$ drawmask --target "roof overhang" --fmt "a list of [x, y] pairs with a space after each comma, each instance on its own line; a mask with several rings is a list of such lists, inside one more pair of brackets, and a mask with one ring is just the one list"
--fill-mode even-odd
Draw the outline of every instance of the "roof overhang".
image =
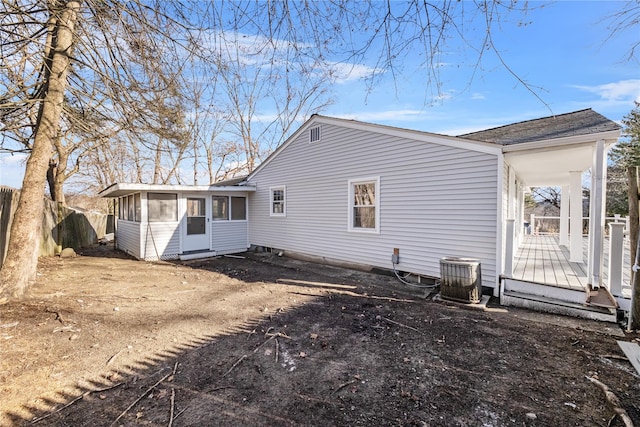
[[97, 196], [108, 198], [112, 198], [125, 196], [136, 193], [142, 192], [175, 193], [194, 193], [233, 192], [253, 192], [256, 190], [254, 186], [244, 185], [223, 186], [215, 185], [200, 186], [194, 185], [175, 185], [153, 184], [119, 183], [115, 183], [99, 192]]
[[604, 140], [607, 148], [616, 143], [620, 135], [620, 131], [611, 131], [602, 133], [576, 136], [503, 146], [504, 160], [513, 167], [517, 175], [525, 186], [560, 186], [570, 184], [570, 172], [575, 171], [583, 172], [592, 167], [594, 159], [594, 148], [597, 141]]

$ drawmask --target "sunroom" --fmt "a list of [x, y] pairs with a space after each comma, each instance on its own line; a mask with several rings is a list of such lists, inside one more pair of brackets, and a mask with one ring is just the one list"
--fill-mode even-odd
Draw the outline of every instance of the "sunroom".
[[116, 200], [116, 231], [115, 235], [116, 247], [138, 259], [150, 261], [179, 259], [183, 260], [209, 257], [219, 255], [243, 252], [249, 247], [248, 238], [248, 195], [256, 189], [250, 186], [232, 185], [215, 185], [205, 186], [117, 183], [101, 191], [99, 196]]

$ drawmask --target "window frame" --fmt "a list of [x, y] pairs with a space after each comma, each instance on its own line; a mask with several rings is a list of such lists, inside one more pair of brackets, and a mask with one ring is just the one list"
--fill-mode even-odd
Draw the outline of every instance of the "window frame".
[[[245, 196], [229, 196], [229, 217], [230, 221], [247, 221], [248, 213], [247, 201], [247, 197]], [[243, 209], [244, 217], [239, 219], [238, 218], [234, 218], [234, 213], [235, 209], [234, 208], [233, 199], [242, 199], [243, 203]]]
[[[173, 223], [178, 222], [178, 202], [179, 198], [177, 193], [148, 192], [147, 195], [147, 219], [148, 223]], [[165, 201], [175, 201], [175, 205], [174, 214], [175, 219], [151, 219], [151, 214], [152, 216], [151, 201], [160, 200]], [[158, 195], [167, 196], [173, 196], [171, 199], [167, 198], [155, 199], [154, 197]]]
[[[212, 219], [214, 222], [225, 221], [230, 221], [230, 208], [229, 203], [230, 201], [228, 196], [212, 195]], [[217, 213], [215, 207], [214, 199], [224, 200], [224, 209], [225, 217], [217, 217], [216, 215]]]
[[141, 200], [141, 193], [136, 193], [132, 196], [134, 196], [134, 217], [134, 221], [139, 223], [142, 221]]
[[[350, 179], [348, 181], [348, 231], [358, 233], [380, 234], [380, 176], [373, 177]], [[359, 227], [354, 226], [354, 219], [355, 217], [354, 212], [357, 207], [354, 200], [355, 192], [354, 190], [356, 185], [361, 185], [364, 184], [375, 184], [375, 191], [374, 195], [375, 201], [373, 205], [366, 205], [369, 206], [373, 206], [375, 210], [374, 217], [375, 227], [371, 228]]]
[[[283, 186], [273, 186], [269, 188], [269, 211], [271, 217], [286, 217], [286, 209], [287, 205], [286, 198], [286, 186], [282, 185]], [[282, 212], [274, 212], [274, 202], [282, 203]], [[282, 200], [274, 200], [274, 192], [282, 190]]]

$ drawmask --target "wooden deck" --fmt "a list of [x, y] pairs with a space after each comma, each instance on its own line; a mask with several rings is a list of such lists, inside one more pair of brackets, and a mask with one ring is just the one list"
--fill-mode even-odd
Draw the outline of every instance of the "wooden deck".
[[[525, 235], [524, 239], [515, 256], [514, 263], [513, 279], [545, 284], [562, 286], [578, 290], [586, 289], [587, 283], [587, 254], [588, 242], [585, 236], [583, 244], [583, 263], [569, 261], [570, 257], [568, 248], [559, 245], [558, 235], [549, 234], [541, 235]], [[628, 243], [625, 248], [623, 286], [623, 294], [630, 293], [630, 269], [628, 247]], [[607, 284], [609, 246], [608, 239], [605, 239], [604, 250], [603, 282]]]

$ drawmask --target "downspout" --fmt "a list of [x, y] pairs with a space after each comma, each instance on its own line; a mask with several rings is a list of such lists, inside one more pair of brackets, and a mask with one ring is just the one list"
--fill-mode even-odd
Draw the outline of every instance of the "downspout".
[[503, 218], [504, 190], [504, 171], [505, 167], [504, 154], [502, 152], [498, 153], [496, 161], [497, 165], [496, 206], [496, 252], [495, 256], [496, 266], [496, 272], [498, 275], [498, 282], [494, 288], [493, 296], [498, 297], [502, 299], [503, 290], [501, 285], [503, 274], [505, 252], [504, 243], [504, 228], [505, 226]]

